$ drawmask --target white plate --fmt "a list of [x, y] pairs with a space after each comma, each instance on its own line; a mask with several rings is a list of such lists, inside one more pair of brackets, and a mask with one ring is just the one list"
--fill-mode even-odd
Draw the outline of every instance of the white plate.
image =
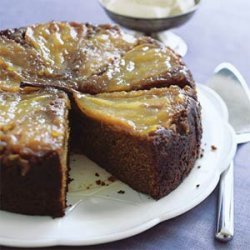
[[[50, 217], [34, 216], [28, 216], [0, 211], [0, 244], [9, 246], [30, 247], [62, 245], [88, 245], [114, 241], [134, 235], [144, 231], [163, 221], [179, 215], [189, 210], [204, 200], [214, 189], [219, 179], [220, 173], [225, 170], [235, 153], [236, 147], [235, 133], [227, 122], [228, 114], [225, 105], [215, 92], [204, 86], [198, 86], [198, 93], [202, 108], [203, 136], [202, 147], [205, 149], [203, 158], [197, 160], [195, 166], [189, 175], [178, 188], [167, 196], [158, 201], [153, 200], [147, 196], [134, 191], [124, 184], [119, 181], [111, 182], [107, 180], [110, 175], [95, 164], [83, 156], [77, 155], [73, 156], [71, 163], [74, 166], [70, 175], [76, 179], [71, 184], [68, 199], [73, 206], [69, 208], [65, 217], [57, 219], [51, 219]], [[105, 181], [105, 186], [96, 185], [95, 183], [99, 179]], [[216, 145], [217, 151], [211, 151], [211, 145]], [[123, 195], [117, 192], [121, 190], [126, 192]], [[99, 174], [99, 177], [95, 176], [95, 172]]]

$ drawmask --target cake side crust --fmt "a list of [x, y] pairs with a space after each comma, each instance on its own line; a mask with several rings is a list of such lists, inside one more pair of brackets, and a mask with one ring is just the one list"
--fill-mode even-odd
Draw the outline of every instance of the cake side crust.
[[[64, 215], [65, 203], [61, 201], [61, 187], [63, 186], [62, 179], [63, 174], [62, 171], [60, 155], [55, 152], [47, 152], [43, 157], [29, 156], [29, 160], [25, 160], [20, 157], [16, 157], [15, 159], [11, 159], [11, 155], [5, 155], [4, 158], [0, 159], [1, 171], [0, 180], [1, 184], [0, 193], [0, 209], [24, 214], [35, 215], [49, 215], [53, 217], [60, 217]], [[25, 169], [29, 170], [26, 173]]]

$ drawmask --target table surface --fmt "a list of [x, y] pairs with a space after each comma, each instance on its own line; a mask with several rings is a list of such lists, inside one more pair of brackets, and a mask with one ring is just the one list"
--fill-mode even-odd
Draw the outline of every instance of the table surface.
[[[101, 245], [86, 247], [64, 247], [42, 248], [46, 249], [118, 249], [231, 249], [250, 249], [250, 243], [250, 196], [248, 191], [250, 187], [250, 143], [238, 147], [235, 159], [235, 235], [234, 240], [226, 244], [215, 241], [214, 236], [216, 221], [216, 204], [218, 192], [218, 188], [202, 203], [190, 211], [178, 217], [162, 223], [147, 231], [133, 237], [115, 242]], [[203, 0], [200, 9], [188, 23], [174, 31], [188, 43], [189, 50], [184, 59], [191, 70], [196, 81], [202, 83], [206, 82], [216, 65], [224, 61], [231, 62], [239, 69], [249, 84], [250, 80], [250, 13], [250, 1], [242, 0]], [[23, 26], [30, 24], [55, 20], [61, 20], [97, 23], [95, 24], [111, 22], [105, 14], [96, 0], [89, 1], [85, 0], [0, 0], [0, 29]], [[5, 247], [0, 247], [0, 249], [12, 249]]]

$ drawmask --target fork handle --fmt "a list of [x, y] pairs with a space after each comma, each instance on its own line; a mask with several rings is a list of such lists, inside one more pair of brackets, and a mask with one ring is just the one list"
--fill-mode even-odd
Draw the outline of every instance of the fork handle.
[[217, 220], [217, 225], [216, 234], [215, 236], [217, 240], [225, 242], [232, 240], [234, 233], [234, 178], [234, 166], [233, 161], [232, 161], [229, 166], [221, 175], [220, 180], [218, 205]]

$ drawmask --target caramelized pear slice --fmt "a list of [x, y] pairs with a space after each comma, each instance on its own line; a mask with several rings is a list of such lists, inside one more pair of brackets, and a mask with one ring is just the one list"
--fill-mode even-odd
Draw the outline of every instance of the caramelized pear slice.
[[46, 68], [36, 51], [31, 48], [27, 48], [13, 41], [3, 37], [0, 37], [0, 90], [5, 91], [18, 91], [20, 82], [28, 78], [36, 79], [40, 74], [45, 75], [49, 73], [49, 68]]
[[0, 93], [0, 142], [4, 142], [13, 152], [19, 152], [23, 153], [31, 151], [34, 152], [47, 151], [57, 149], [63, 147], [66, 127], [65, 126], [66, 122], [64, 120], [67, 115], [68, 109], [70, 105], [66, 94], [60, 91], [53, 89], [49, 90], [39, 91], [25, 94], [13, 93], [8, 93], [6, 92]]
[[60, 22], [49, 22], [51, 23], [42, 24], [31, 26], [26, 29], [25, 35], [25, 39], [26, 43], [37, 50], [41, 57], [45, 61], [46, 65], [56, 70], [65, 70], [68, 66], [68, 62], [73, 54], [77, 50], [79, 42], [82, 38], [86, 36], [87, 31], [87, 27], [81, 24]]
[[172, 125], [173, 116], [185, 109], [185, 105], [187, 104], [188, 94], [191, 90], [188, 86], [183, 90], [176, 86], [172, 86], [168, 88], [146, 90], [127, 92], [120, 92], [100, 94], [93, 96], [86, 94], [75, 93], [74, 96], [77, 105], [83, 114], [91, 118], [107, 124], [112, 124], [116, 127], [125, 129], [132, 132], [148, 133], [161, 128], [161, 127], [168, 128]]
[[177, 84], [182, 87], [186, 85], [193, 86], [193, 82], [192, 77], [189, 71], [183, 63], [178, 55], [168, 48], [162, 47], [156, 43], [140, 44], [129, 51], [122, 57], [114, 61], [114, 63], [110, 64], [105, 72], [98, 76], [92, 76], [87, 81], [80, 84], [80, 91], [85, 88], [86, 85], [90, 84], [101, 87], [107, 92], [136, 90], [143, 89], [148, 89], [154, 87], [167, 87], [173, 84]]
[[79, 44], [79, 49], [76, 56], [73, 64], [73, 68], [77, 73], [80, 79], [86, 79], [90, 76], [94, 74], [99, 74], [106, 69], [106, 66], [114, 60], [121, 57], [124, 53], [132, 49], [138, 43], [137, 39], [132, 36], [124, 34], [122, 31], [115, 26], [107, 25], [101, 25], [97, 27], [89, 27], [89, 35], [86, 39], [82, 40]]

